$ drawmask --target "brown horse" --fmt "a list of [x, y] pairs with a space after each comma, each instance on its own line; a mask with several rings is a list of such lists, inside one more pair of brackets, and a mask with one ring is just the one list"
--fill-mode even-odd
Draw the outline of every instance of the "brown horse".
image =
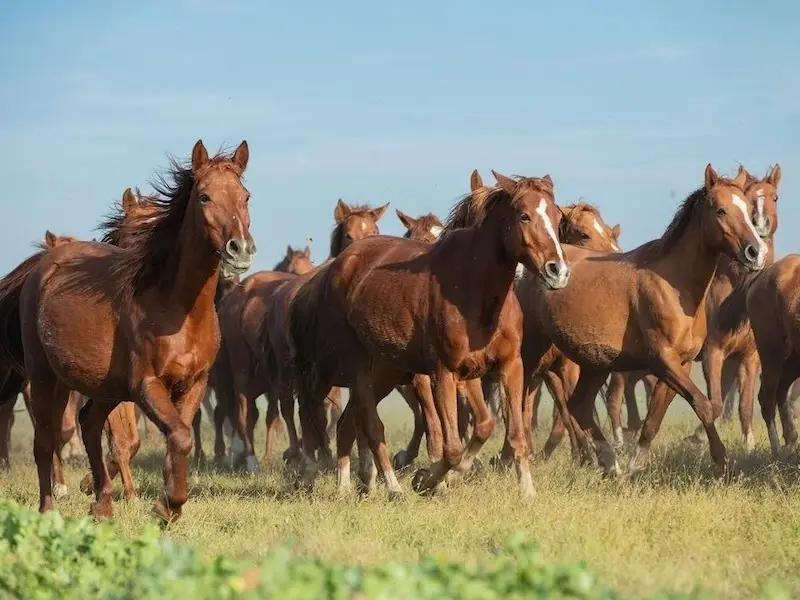
[[797, 433], [792, 420], [792, 412], [788, 397], [789, 388], [800, 376], [800, 255], [792, 254], [780, 259], [757, 275], [740, 281], [720, 311], [719, 320], [721, 330], [734, 333], [747, 328], [748, 322], [754, 336], [762, 368], [759, 398], [763, 418], [767, 427], [772, 454], [777, 457], [781, 449], [775, 423], [776, 406], [780, 408], [786, 446], [793, 447], [797, 442]]
[[[536, 411], [535, 399], [539, 396], [542, 383], [546, 384], [554, 401], [552, 430], [544, 449], [544, 456], [548, 458], [563, 438], [565, 430], [569, 433], [574, 455], [578, 450], [576, 433], [567, 409], [567, 399], [577, 383], [580, 368], [551, 343], [542, 354], [541, 349], [549, 340], [541, 338], [546, 325], [540, 322], [540, 314], [537, 303], [543, 299], [538, 278], [525, 273], [518, 277], [515, 288], [523, 313], [523, 328], [522, 361], [526, 375], [523, 417], [530, 444], [532, 440], [533, 417]], [[589, 256], [620, 252], [618, 241], [620, 230], [619, 224], [611, 228], [605, 223], [596, 207], [586, 203], [578, 203], [562, 207], [563, 216], [559, 230], [559, 237], [566, 257], [573, 265]], [[502, 463], [512, 460], [512, 448], [506, 442], [500, 456]]]
[[191, 422], [205, 392], [208, 373], [219, 346], [219, 327], [213, 300], [220, 272], [229, 277], [249, 269], [256, 248], [249, 231], [248, 193], [240, 180], [250, 157], [246, 142], [242, 142], [232, 156], [220, 155], [210, 158], [201, 140], [193, 147], [190, 167], [172, 164], [169, 182], [156, 183], [158, 210], [148, 217], [125, 220], [121, 227], [130, 244], [126, 249], [95, 242], [75, 242], [29, 257], [0, 282], [0, 350], [3, 362], [29, 375], [35, 424], [34, 453], [39, 475], [40, 511], [52, 509], [51, 470], [56, 434], [71, 388], [91, 398], [78, 416], [95, 484], [96, 501], [91, 508], [96, 519], [112, 515], [111, 482], [102, 453], [101, 437], [108, 414], [122, 400], [135, 400], [167, 438], [164, 499], [156, 502], [154, 512], [166, 522], [178, 517], [187, 499], [188, 454], [192, 448]]
[[[261, 359], [260, 326], [263, 322], [265, 309], [264, 291], [273, 281], [283, 280], [290, 275], [301, 275], [313, 269], [310, 246], [298, 251], [288, 246], [285, 255], [272, 271], [260, 271], [248, 276], [220, 301], [218, 309], [223, 342], [213, 372], [217, 403], [215, 410], [215, 457], [218, 462], [225, 456], [223, 425], [226, 418], [234, 425], [239, 424], [239, 411], [246, 411], [245, 430], [236, 432], [232, 445], [238, 443], [244, 445], [238, 452], [244, 454], [248, 471], [254, 472], [258, 464], [252, 451], [254, 431], [258, 416], [255, 400], [267, 392], [266, 373]], [[269, 402], [266, 421], [268, 454], [279, 426], [277, 399], [267, 398]], [[247, 444], [242, 443], [246, 438]]]
[[458, 434], [456, 381], [480, 378], [488, 371], [499, 370], [508, 402], [511, 445], [514, 449], [518, 476], [524, 495], [534, 493], [521, 415], [520, 307], [511, 288], [518, 262], [539, 273], [545, 285], [555, 290], [567, 285], [570, 272], [556, 235], [560, 218], [550, 177], [513, 179], [495, 173], [499, 187], [469, 194], [454, 207], [441, 238], [433, 245], [401, 238], [381, 236], [363, 240], [347, 249], [305, 284], [290, 305], [289, 316], [294, 368], [303, 430], [305, 482], [310, 483], [316, 471], [313, 455], [321, 442], [314, 414], [331, 385], [348, 386], [352, 396], [338, 424], [337, 441], [340, 492], [349, 488], [350, 451], [359, 431], [365, 436], [385, 479], [390, 497], [402, 493], [386, 446], [376, 404], [397, 385], [410, 382], [414, 373], [430, 375], [434, 382], [434, 399], [443, 430], [443, 460], [416, 473], [414, 487], [420, 491], [436, 487], [452, 468], [458, 475], [468, 469], [495, 425], [481, 396], [472, 407], [475, 426], [465, 452]]
[[722, 474], [727, 468], [726, 452], [713, 423], [723, 407], [713, 405], [691, 380], [689, 370], [706, 338], [706, 296], [720, 254], [726, 254], [751, 270], [763, 269], [768, 249], [753, 227], [744, 189], [745, 176], [742, 172], [733, 180], [723, 178], [708, 164], [703, 186], [691, 194], [681, 206], [662, 237], [626, 253], [588, 257], [574, 264], [572, 282], [567, 289], [540, 294], [539, 310], [544, 332], [568, 358], [580, 365], [580, 376], [567, 406], [582, 430], [589, 430], [605, 474], [617, 473], [618, 469], [614, 453], [593, 416], [594, 399], [611, 372], [648, 369], [659, 377], [631, 467], [631, 472], [637, 473], [662, 420], [668, 404], [677, 392], [687, 399], [705, 427], [717, 473]]
[[[312, 277], [320, 267], [313, 270], [303, 275], [274, 282], [264, 293], [266, 310], [261, 328], [261, 345], [265, 367], [269, 375], [268, 381], [269, 387], [268, 397], [278, 398], [281, 413], [286, 423], [289, 445], [282, 458], [290, 463], [296, 463], [301, 453], [294, 416], [295, 410], [294, 398], [295, 390], [288, 367], [290, 360], [287, 325], [287, 316], [290, 304], [300, 287]], [[376, 208], [346, 204], [340, 198], [334, 210], [335, 225], [330, 238], [330, 256], [323, 265], [328, 264], [343, 251], [356, 241], [380, 234], [378, 222], [388, 207], [388, 203]], [[326, 392], [324, 401], [317, 416], [320, 424], [326, 421], [326, 408], [331, 407], [331, 422], [340, 414], [340, 388], [331, 386]], [[331, 458], [327, 431], [325, 431], [319, 449], [325, 459]]]
[[[734, 381], [738, 380], [740, 424], [747, 450], [751, 452], [755, 444], [752, 428], [753, 406], [760, 363], [755, 340], [748, 323], [734, 330], [722, 330], [716, 317], [725, 301], [739, 281], [747, 276], [736, 263], [725, 257], [721, 257], [708, 296], [707, 307], [708, 334], [701, 356], [709, 397], [713, 403], [722, 403], [725, 394]], [[764, 179], [754, 178], [741, 167], [746, 176], [745, 193], [753, 208], [751, 218], [756, 230], [772, 249], [772, 240], [778, 226], [777, 201], [781, 172], [778, 164], [768, 170]], [[695, 432], [694, 439], [702, 439], [702, 430]], [[771, 264], [774, 255], [771, 251], [766, 264]], [[746, 310], [743, 304], [741, 310]]]

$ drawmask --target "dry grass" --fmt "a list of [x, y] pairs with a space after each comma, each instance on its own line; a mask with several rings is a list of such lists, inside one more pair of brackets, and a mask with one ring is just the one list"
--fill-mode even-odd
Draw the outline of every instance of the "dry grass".
[[[688, 591], [698, 584], [726, 598], [752, 597], [762, 584], [774, 579], [785, 583], [793, 597], [800, 597], [800, 507], [798, 458], [775, 463], [770, 458], [763, 424], [756, 417], [757, 449], [746, 456], [735, 425], [724, 426], [722, 434], [734, 462], [735, 479], [726, 485], [712, 480], [708, 450], [680, 443], [696, 422], [680, 399], [673, 405], [652, 452], [645, 476], [637, 483], [603, 480], [596, 471], [571, 466], [566, 443], [547, 464], [537, 457], [532, 468], [538, 495], [526, 504], [518, 495], [513, 474], [487, 470], [475, 479], [434, 498], [419, 498], [410, 492], [404, 501], [389, 503], [382, 488], [369, 498], [336, 499], [333, 476], [324, 476], [310, 497], [293, 493], [275, 457], [254, 478], [210, 465], [192, 470], [191, 497], [182, 520], [170, 527], [164, 535], [200, 547], [205, 553], [257, 554], [282, 541], [291, 539], [297, 552], [330, 560], [361, 564], [416, 559], [420, 554], [434, 552], [453, 557], [475, 557], [492, 551], [506, 535], [521, 528], [539, 543], [547, 560], [562, 562], [583, 561], [606, 582], [630, 594], [647, 594], [666, 589]], [[149, 509], [161, 488], [161, 444], [150, 443], [135, 460], [135, 477], [142, 498], [127, 506], [122, 500], [115, 504], [117, 526], [123, 535], [133, 534], [149, 516]], [[34, 507], [37, 496], [28, 419], [20, 413], [13, 435], [13, 473], [0, 473], [0, 495]], [[381, 406], [393, 450], [399, 449], [411, 433], [407, 410], [394, 399]], [[77, 484], [87, 465], [83, 458], [67, 466], [70, 495], [56, 505], [66, 516], [86, 515], [90, 500], [77, 492]], [[500, 445], [497, 433], [482, 455], [485, 461]], [[208, 424], [203, 437], [207, 448], [212, 448]], [[409, 475], [401, 480], [410, 491]], [[257, 442], [263, 445], [263, 424]]]

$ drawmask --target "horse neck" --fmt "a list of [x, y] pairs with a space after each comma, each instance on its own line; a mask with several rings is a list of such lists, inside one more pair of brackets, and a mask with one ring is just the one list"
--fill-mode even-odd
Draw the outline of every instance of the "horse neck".
[[[501, 310], [512, 287], [518, 262], [516, 258], [509, 257], [502, 243], [502, 237], [504, 229], [502, 221], [498, 216], [489, 216], [481, 225], [469, 230], [469, 236], [465, 236], [455, 249], [458, 256], [455, 260], [465, 266], [457, 271], [460, 280], [459, 285], [466, 290], [481, 290], [476, 294], [470, 294], [470, 298], [480, 302], [480, 312], [483, 323], [497, 324]], [[466, 243], [469, 250], [465, 252], [462, 243]], [[445, 239], [441, 243], [447, 246], [449, 240]], [[454, 241], [462, 236], [452, 236]], [[467, 256], [471, 258], [467, 261], [463, 260]]]
[[703, 304], [716, 271], [720, 253], [709, 246], [703, 238], [700, 224], [693, 220], [682, 234], [657, 262], [656, 269], [673, 287], [681, 293], [682, 305], [687, 306], [686, 300], [690, 299], [695, 308], [699, 308]]
[[165, 300], [180, 307], [188, 314], [206, 310], [214, 310], [214, 306], [219, 278], [219, 254], [211, 245], [206, 235], [198, 232], [187, 215], [183, 222], [175, 248], [170, 257], [162, 283], [162, 288]]

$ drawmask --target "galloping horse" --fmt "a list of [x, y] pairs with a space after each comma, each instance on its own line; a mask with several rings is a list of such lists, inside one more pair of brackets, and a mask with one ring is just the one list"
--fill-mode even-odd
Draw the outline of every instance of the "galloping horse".
[[454, 207], [441, 238], [432, 245], [402, 238], [377, 236], [353, 244], [300, 288], [289, 309], [294, 381], [297, 388], [303, 434], [305, 482], [310, 484], [317, 469], [313, 458], [323, 439], [315, 413], [332, 385], [350, 387], [351, 397], [338, 425], [337, 442], [340, 492], [349, 487], [350, 451], [359, 432], [364, 435], [385, 479], [390, 497], [402, 494], [385, 441], [376, 404], [397, 385], [410, 382], [414, 373], [430, 375], [434, 383], [434, 400], [443, 431], [443, 458], [427, 470], [416, 471], [414, 486], [419, 492], [437, 486], [452, 468], [458, 474], [468, 469], [495, 425], [482, 397], [473, 405], [474, 431], [464, 452], [458, 432], [456, 389], [458, 380], [477, 379], [493, 369], [500, 372], [509, 407], [509, 432], [521, 488], [525, 495], [534, 493], [521, 414], [522, 392], [519, 327], [522, 315], [512, 287], [518, 262], [539, 273], [545, 285], [555, 290], [568, 285], [570, 271], [556, 235], [561, 214], [555, 204], [551, 178], [511, 178], [495, 173], [499, 187], [470, 193]]
[[155, 502], [154, 513], [168, 522], [178, 517], [187, 498], [188, 455], [192, 446], [191, 423], [205, 391], [209, 371], [219, 345], [219, 326], [213, 299], [221, 272], [226, 278], [249, 269], [256, 248], [249, 231], [248, 193], [241, 181], [250, 154], [245, 141], [230, 155], [210, 157], [201, 140], [192, 149], [190, 167], [171, 164], [171, 182], [157, 182], [154, 214], [126, 220], [119, 226], [130, 245], [124, 249], [101, 243], [79, 241], [31, 256], [0, 281], [0, 360], [30, 377], [32, 404], [35, 420], [34, 453], [39, 476], [40, 512], [52, 509], [51, 469], [56, 437], [70, 388], [90, 397], [79, 417], [95, 486], [96, 501], [91, 509], [98, 519], [112, 515], [111, 482], [102, 453], [102, 432], [108, 414], [122, 400], [134, 400], [167, 438], [164, 499]]
[[[703, 186], [691, 194], [681, 206], [662, 237], [626, 253], [588, 257], [574, 264], [571, 284], [566, 289], [539, 293], [538, 308], [545, 335], [569, 358], [580, 366], [579, 380], [567, 406], [582, 430], [588, 430], [595, 445], [600, 463], [606, 474], [617, 473], [618, 467], [614, 453], [593, 416], [594, 399], [611, 372], [648, 369], [660, 378], [656, 385], [631, 469], [634, 473], [640, 470], [640, 462], [648, 452], [668, 404], [677, 392], [687, 399], [705, 427], [718, 475], [727, 470], [726, 451], [716, 430], [714, 419], [721, 411], [721, 406], [712, 405], [692, 381], [689, 371], [706, 338], [706, 296], [720, 254], [726, 254], [751, 270], [762, 269], [767, 258], [767, 247], [753, 227], [744, 189], [746, 182], [744, 172], [731, 181], [722, 177], [708, 164]], [[547, 349], [542, 343], [540, 351], [543, 356]]]
[[[302, 275], [288, 276], [274, 280], [259, 291], [262, 303], [261, 324], [253, 331], [260, 336], [256, 347], [261, 349], [259, 356], [266, 376], [267, 396], [271, 403], [277, 399], [287, 430], [289, 446], [282, 457], [288, 462], [294, 462], [300, 454], [300, 445], [294, 418], [294, 392], [286, 368], [288, 361], [284, 340], [286, 336], [286, 316], [289, 304], [300, 286], [317, 271], [318, 267]], [[379, 234], [378, 222], [388, 208], [388, 204], [374, 208], [364, 205], [350, 205], [339, 199], [334, 210], [335, 225], [330, 238], [330, 255], [324, 264], [328, 263], [355, 241]], [[333, 420], [340, 401], [340, 391], [337, 387], [326, 390], [324, 410], [330, 405]], [[322, 450], [330, 455], [327, 439]], [[320, 417], [323, 422], [326, 418], [323, 413]]]

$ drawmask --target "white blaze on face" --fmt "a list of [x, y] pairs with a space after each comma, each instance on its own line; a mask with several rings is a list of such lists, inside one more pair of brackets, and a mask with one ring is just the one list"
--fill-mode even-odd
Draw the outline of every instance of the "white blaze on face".
[[736, 194], [732, 194], [732, 202], [740, 211], [746, 224], [755, 238], [758, 242], [758, 256], [756, 262], [758, 267], [762, 267], [766, 259], [767, 251], [766, 245], [758, 234], [748, 213], [748, 208], [743, 199]]
[[362, 220], [360, 223], [360, 227], [362, 232], [365, 232], [367, 228], [366, 222]]
[[435, 225], [430, 228], [430, 232], [434, 237], [438, 239], [444, 229], [440, 226]]
[[524, 265], [522, 263], [518, 263], [515, 272], [515, 280], [517, 280], [521, 279], [524, 273], [525, 269]]
[[[593, 218], [593, 227], [599, 234], [603, 235], [605, 231], [597, 219], [598, 218]], [[611, 244], [612, 248], [616, 251], [621, 252], [621, 249], [614, 240], [610, 232], [607, 235]]]
[[551, 238], [555, 246], [555, 249], [560, 263], [559, 268], [565, 268], [563, 253], [551, 220], [547, 214], [547, 200], [543, 197], [542, 197], [538, 206], [536, 212], [542, 220], [546, 231]]
[[604, 231], [602, 227], [596, 218], [593, 218], [593, 224], [594, 228], [598, 233], [602, 235]]
[[756, 190], [756, 207], [755, 224], [759, 232], [763, 235], [767, 235], [768, 233], [766, 217], [764, 209], [765, 203], [765, 194], [763, 188]]

